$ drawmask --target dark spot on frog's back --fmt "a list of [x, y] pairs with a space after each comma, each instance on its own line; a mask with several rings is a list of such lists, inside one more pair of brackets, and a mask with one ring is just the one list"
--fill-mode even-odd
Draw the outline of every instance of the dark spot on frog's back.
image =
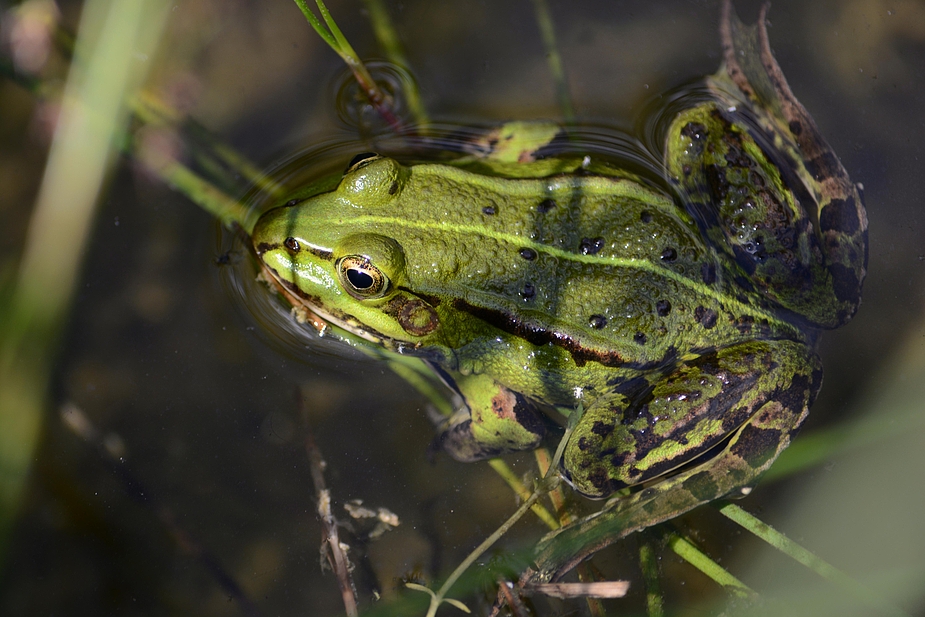
[[544, 214], [556, 208], [557, 204], [553, 199], [547, 198], [538, 204], [537, 209], [538, 213]]
[[578, 449], [584, 452], [590, 450], [593, 446], [588, 441], [586, 437], [583, 436], [578, 439], [577, 445]]
[[605, 316], [599, 314], [595, 314], [590, 316], [589, 321], [589, 326], [594, 329], [601, 329], [605, 327], [608, 322]]
[[850, 196], [846, 199], [834, 199], [821, 210], [820, 217], [820, 227], [823, 232], [831, 230], [849, 234], [853, 234], [857, 232], [860, 226], [860, 223], [857, 206], [854, 197]]
[[536, 250], [529, 248], [520, 248], [519, 253], [520, 257], [528, 261], [532, 261], [536, 259], [538, 255]]
[[634, 335], [634, 342], [640, 345], [644, 345], [647, 341], [647, 336], [642, 332], [636, 332]]
[[750, 333], [753, 327], [754, 323], [754, 317], [747, 315], [743, 315], [736, 320], [735, 325], [741, 334], [746, 334]]
[[600, 237], [590, 238], [584, 237], [579, 244], [579, 252], [584, 255], [593, 255], [599, 252], [604, 247], [604, 239]]
[[598, 467], [589, 474], [587, 480], [598, 490], [599, 494], [605, 494], [612, 492], [610, 480], [603, 468]]
[[797, 137], [801, 135], [803, 131], [803, 126], [798, 120], [794, 120], [789, 123], [789, 129], [792, 134]]
[[707, 135], [706, 128], [701, 123], [690, 122], [681, 129], [681, 135], [689, 139], [692, 145], [687, 150], [687, 156], [694, 158], [698, 157], [703, 152], [703, 143]]
[[702, 306], [698, 306], [695, 308], [694, 315], [695, 319], [706, 329], [712, 329], [716, 324], [718, 316], [717, 312], [712, 309], [707, 309]]
[[677, 258], [677, 251], [672, 247], [666, 247], [661, 253], [660, 257], [662, 261], [669, 262], [674, 262]]
[[546, 431], [546, 427], [538, 410], [519, 393], [514, 393], [515, 403], [513, 410], [514, 417], [519, 425], [535, 435], [542, 436]]
[[611, 434], [614, 428], [614, 424], [607, 424], [600, 421], [596, 421], [591, 428], [592, 432], [601, 437], [605, 437]]
[[646, 224], [651, 223], [653, 219], [652, 214], [648, 211], [642, 211], [640, 214], [640, 220], [641, 222]]
[[696, 122], [688, 122], [681, 130], [681, 135], [698, 141], [703, 139], [708, 135], [704, 125]]
[[634, 454], [632, 451], [625, 451], [620, 453], [616, 453], [615, 449], [609, 448], [600, 452], [602, 458], [605, 456], [610, 456], [610, 462], [613, 468], [623, 468]]
[[496, 208], [493, 206], [486, 206], [482, 208], [482, 213], [487, 216], [492, 216], [496, 214]]
[[780, 403], [795, 414], [799, 414], [802, 410], [804, 406], [812, 403], [821, 385], [822, 373], [821, 369], [817, 369], [812, 375], [798, 375], [794, 376], [789, 387], [777, 397]]
[[665, 317], [669, 315], [671, 311], [671, 303], [667, 300], [660, 300], [656, 302], [656, 310], [657, 314], [661, 317]]

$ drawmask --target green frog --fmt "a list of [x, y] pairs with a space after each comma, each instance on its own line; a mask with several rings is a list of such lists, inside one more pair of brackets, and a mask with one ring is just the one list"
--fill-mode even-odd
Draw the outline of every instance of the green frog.
[[768, 47], [763, 11], [757, 26], [743, 26], [725, 3], [721, 28], [725, 59], [720, 71], [706, 80], [706, 96], [693, 97], [674, 117], [664, 134], [663, 181], [652, 181], [593, 156], [545, 156], [555, 131], [511, 123], [483, 141], [476, 154], [447, 162], [405, 162], [372, 153], [357, 155], [341, 178], [308, 187], [260, 218], [252, 235], [255, 251], [269, 275], [293, 299], [343, 335], [393, 357], [415, 357], [453, 390], [457, 408], [437, 423], [440, 446], [461, 462], [537, 448], [556, 414], [582, 413], [565, 445], [561, 474], [580, 494], [601, 499], [627, 488], [594, 517], [557, 533], [582, 533], [582, 549], [566, 548], [553, 534], [542, 543], [535, 579], [550, 580], [598, 547], [719, 497], [746, 493], [793, 438], [819, 389], [823, 370], [814, 349], [818, 331], [842, 326], [857, 311], [866, 265], [867, 220], [859, 192], [803, 107], [792, 94]]

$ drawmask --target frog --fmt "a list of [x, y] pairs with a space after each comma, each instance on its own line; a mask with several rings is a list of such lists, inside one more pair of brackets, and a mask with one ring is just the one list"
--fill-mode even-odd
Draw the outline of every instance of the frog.
[[765, 5], [755, 26], [742, 25], [727, 0], [722, 9], [723, 65], [705, 80], [703, 91], [673, 111], [662, 138], [662, 178], [655, 180], [591, 154], [557, 154], [548, 147], [559, 131], [512, 123], [481, 142], [475, 154], [447, 160], [403, 160], [374, 153], [357, 154], [342, 175], [304, 188], [260, 217], [251, 235], [254, 251], [267, 276], [287, 297], [350, 342], [388, 358], [411, 359], [447, 387], [453, 410], [436, 418], [437, 444], [458, 461], [475, 461], [539, 447], [552, 429], [570, 419], [559, 475], [582, 496], [607, 500], [600, 512], [550, 534], [539, 545], [531, 581], [553, 580], [595, 551], [624, 536], [723, 497], [746, 494], [795, 436], [822, 384], [822, 365], [815, 349], [820, 332], [846, 324], [859, 307], [867, 259], [867, 218], [861, 195], [805, 108], [795, 98], [769, 48]]

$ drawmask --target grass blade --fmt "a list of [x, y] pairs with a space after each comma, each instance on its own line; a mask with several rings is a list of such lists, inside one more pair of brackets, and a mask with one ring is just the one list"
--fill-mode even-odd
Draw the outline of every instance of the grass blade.
[[101, 191], [112, 167], [128, 114], [126, 96], [138, 85], [148, 63], [139, 63], [136, 58], [151, 55], [169, 6], [164, 0], [90, 0], [84, 5], [74, 61], [69, 72], [62, 107], [9, 306], [4, 307], [0, 347], [0, 554], [6, 554], [6, 540], [13, 522], [40, 433], [48, 389], [47, 385], [61, 325], [68, 313]]
[[723, 515], [765, 541], [769, 544], [838, 586], [883, 614], [898, 617], [908, 617], [907, 613], [894, 606], [854, 579], [788, 538], [783, 534], [745, 511], [738, 506], [727, 502], [723, 504], [713, 504]]

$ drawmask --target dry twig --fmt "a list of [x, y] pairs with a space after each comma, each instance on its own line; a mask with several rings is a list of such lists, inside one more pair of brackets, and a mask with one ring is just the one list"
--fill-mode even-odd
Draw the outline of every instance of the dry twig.
[[330, 492], [326, 486], [323, 473], [325, 464], [320, 451], [313, 438], [303, 399], [300, 395], [299, 404], [306, 425], [306, 449], [309, 459], [312, 479], [318, 503], [317, 510], [322, 526], [322, 553], [336, 576], [348, 617], [355, 617], [358, 613], [356, 591], [350, 571], [350, 563], [346, 553], [347, 545], [340, 543], [337, 522], [331, 510]]

